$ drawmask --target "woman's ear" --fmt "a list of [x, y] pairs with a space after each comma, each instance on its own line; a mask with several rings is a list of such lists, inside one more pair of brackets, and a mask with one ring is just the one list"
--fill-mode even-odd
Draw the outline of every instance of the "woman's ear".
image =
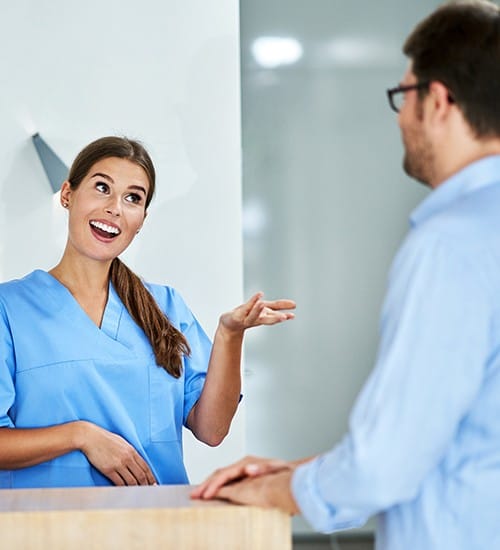
[[64, 208], [68, 208], [70, 205], [70, 200], [72, 192], [70, 184], [67, 180], [65, 181], [64, 181], [61, 187], [60, 194], [60, 200], [61, 204]]
[[142, 228], [144, 222], [148, 213], [147, 210], [144, 212], [144, 216], [143, 221], [136, 232], [136, 234], [138, 234]]

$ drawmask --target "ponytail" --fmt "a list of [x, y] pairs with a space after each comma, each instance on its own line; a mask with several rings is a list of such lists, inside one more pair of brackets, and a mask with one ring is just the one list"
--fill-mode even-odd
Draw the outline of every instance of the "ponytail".
[[151, 344], [157, 364], [162, 367], [175, 378], [179, 378], [182, 372], [182, 356], [190, 354], [190, 347], [184, 335], [172, 325], [167, 316], [163, 313], [150, 293], [137, 275], [130, 270], [120, 259], [116, 258], [112, 262], [110, 270], [110, 279], [118, 295], [131, 316], [143, 331]]

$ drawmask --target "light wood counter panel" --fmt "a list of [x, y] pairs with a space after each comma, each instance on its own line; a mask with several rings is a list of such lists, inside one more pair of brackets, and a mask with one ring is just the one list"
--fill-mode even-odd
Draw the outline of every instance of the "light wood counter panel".
[[157, 486], [151, 487], [122, 487], [0, 490], [0, 532], [1, 548], [17, 550], [151, 550], [160, 549], [195, 550], [291, 550], [291, 533], [290, 518], [282, 512], [215, 501], [203, 502], [190, 500], [189, 495], [191, 488], [187, 486]]

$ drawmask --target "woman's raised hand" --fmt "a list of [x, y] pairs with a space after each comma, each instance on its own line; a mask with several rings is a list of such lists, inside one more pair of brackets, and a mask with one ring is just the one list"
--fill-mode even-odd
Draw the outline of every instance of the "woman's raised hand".
[[220, 319], [220, 324], [227, 330], [233, 332], [242, 332], [249, 328], [262, 325], [272, 325], [286, 321], [294, 318], [294, 314], [286, 310], [295, 309], [296, 305], [294, 301], [286, 299], [282, 299], [270, 301], [264, 300], [262, 291], [254, 295], [245, 303], [228, 312], [223, 314]]

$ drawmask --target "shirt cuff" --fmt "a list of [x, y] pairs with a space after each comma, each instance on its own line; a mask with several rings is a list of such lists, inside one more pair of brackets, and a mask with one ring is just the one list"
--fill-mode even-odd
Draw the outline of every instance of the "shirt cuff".
[[[367, 517], [353, 519], [351, 513], [343, 514], [342, 511], [331, 505], [326, 502], [321, 493], [321, 484], [320, 469], [324, 460], [324, 456], [320, 456], [314, 460], [298, 467], [293, 474], [291, 487], [294, 498], [302, 514], [309, 524], [317, 531], [325, 533], [330, 533], [334, 531], [360, 527], [366, 522]], [[346, 515], [351, 517], [347, 520]]]

